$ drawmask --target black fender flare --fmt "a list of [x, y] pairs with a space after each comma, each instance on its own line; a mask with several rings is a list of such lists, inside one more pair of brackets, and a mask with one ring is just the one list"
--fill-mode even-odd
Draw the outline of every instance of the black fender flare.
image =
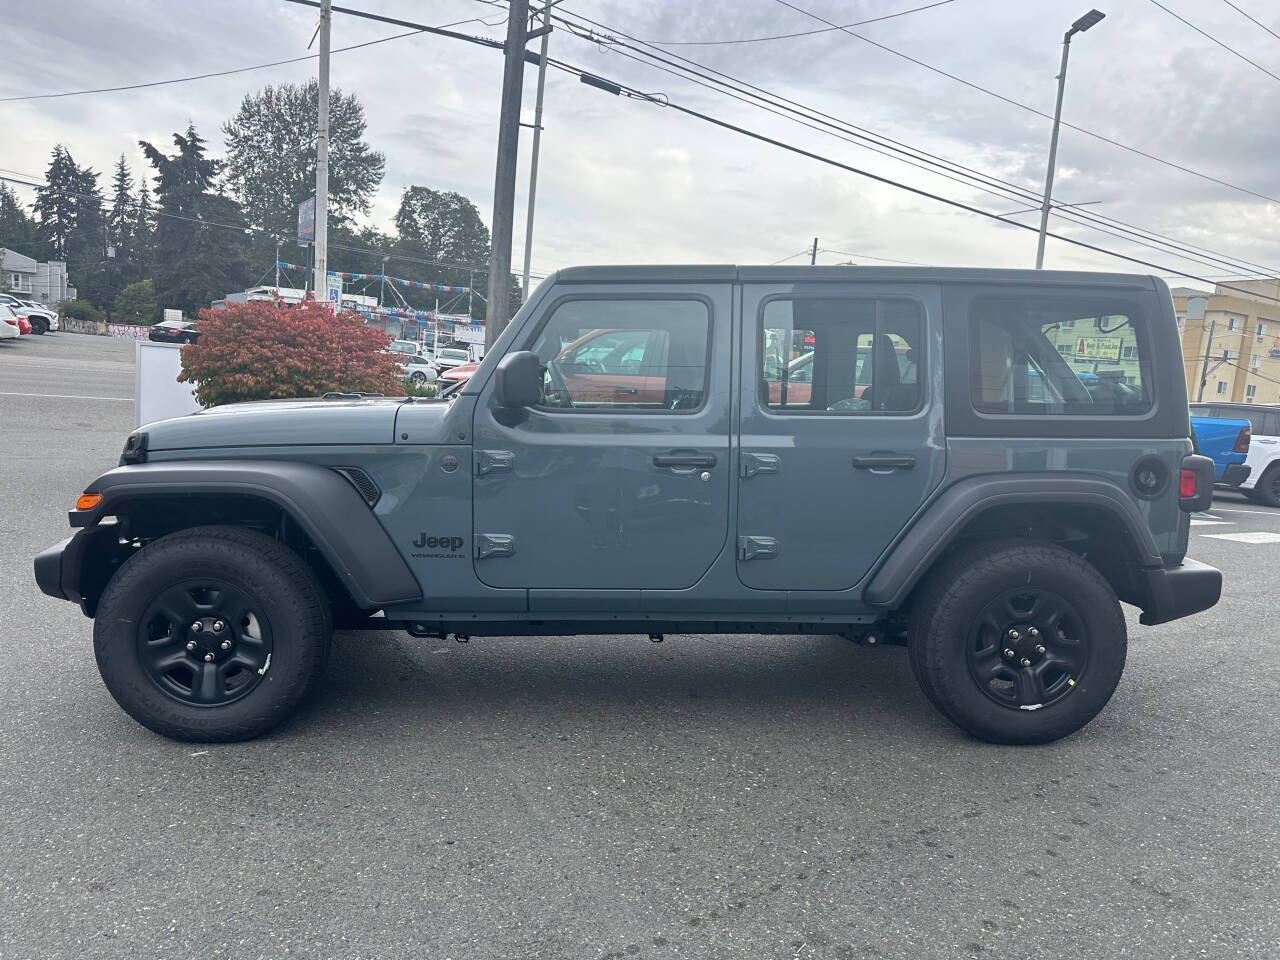
[[359, 608], [373, 610], [387, 605], [422, 600], [422, 589], [403, 557], [363, 497], [346, 477], [331, 468], [300, 461], [240, 460], [155, 462], [117, 467], [94, 480], [84, 492], [102, 494], [102, 500], [90, 510], [72, 510], [68, 516], [73, 527], [91, 527], [125, 503], [159, 497], [227, 495], [257, 498], [279, 507], [310, 538]]
[[1033, 475], [988, 475], [967, 478], [945, 488], [925, 509], [888, 552], [864, 590], [863, 599], [871, 607], [895, 609], [971, 520], [992, 507], [1008, 505], [1086, 505], [1103, 509], [1115, 520], [1118, 529], [1136, 553], [1138, 567], [1149, 571], [1163, 568], [1163, 560], [1145, 521], [1132, 499], [1117, 485], [1097, 478], [1050, 473]]

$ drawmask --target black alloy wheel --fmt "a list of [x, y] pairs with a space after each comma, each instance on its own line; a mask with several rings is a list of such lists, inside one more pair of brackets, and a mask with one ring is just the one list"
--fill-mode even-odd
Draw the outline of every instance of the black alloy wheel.
[[229, 583], [213, 579], [188, 580], [167, 588], [153, 600], [137, 626], [138, 658], [148, 677], [167, 695], [187, 704], [212, 707], [229, 704], [250, 693], [261, 681], [269, 668], [272, 651], [272, 631], [262, 603], [245, 591]]
[[1070, 694], [1089, 664], [1090, 639], [1083, 620], [1072, 604], [1049, 588], [1035, 587], [1007, 591], [984, 606], [973, 628], [967, 650], [967, 661], [970, 674], [984, 694], [995, 702], [1010, 709], [1032, 710], [1047, 706]]

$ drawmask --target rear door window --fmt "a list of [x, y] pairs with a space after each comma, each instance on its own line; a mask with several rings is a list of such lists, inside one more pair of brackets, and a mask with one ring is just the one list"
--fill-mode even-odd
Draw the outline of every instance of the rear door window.
[[924, 334], [924, 312], [917, 301], [900, 298], [781, 298], [768, 301], [761, 312], [760, 341], [759, 398], [761, 405], [776, 413], [892, 414], [914, 413], [922, 403], [922, 386], [918, 373]]
[[1135, 416], [1147, 413], [1152, 407], [1150, 352], [1142, 320], [1130, 305], [1083, 303], [1065, 298], [992, 298], [975, 299], [970, 307], [969, 330], [971, 341], [971, 397], [974, 408], [982, 414], [1028, 416]]

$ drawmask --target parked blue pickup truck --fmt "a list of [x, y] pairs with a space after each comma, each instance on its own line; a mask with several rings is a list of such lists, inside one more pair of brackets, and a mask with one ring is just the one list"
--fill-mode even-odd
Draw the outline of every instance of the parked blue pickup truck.
[[1191, 416], [1191, 422], [1199, 453], [1212, 459], [1214, 464], [1214, 481], [1217, 485], [1237, 487], [1250, 475], [1250, 467], [1245, 464], [1250, 445], [1251, 433], [1251, 424], [1249, 420]]

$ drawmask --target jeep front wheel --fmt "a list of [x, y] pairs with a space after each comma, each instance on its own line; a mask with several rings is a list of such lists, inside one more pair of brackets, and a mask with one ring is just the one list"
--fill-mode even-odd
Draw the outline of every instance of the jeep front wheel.
[[1113, 590], [1097, 570], [1075, 554], [1057, 545], [1027, 540], [978, 543], [959, 553], [933, 572], [915, 600], [908, 643], [913, 671], [924, 693], [949, 720], [976, 737], [1001, 744], [1033, 744], [1051, 742], [1079, 730], [1103, 709], [1117, 687], [1126, 660], [1126, 624]]
[[275, 727], [301, 702], [320, 676], [332, 635], [327, 603], [313, 573], [290, 548], [257, 532], [231, 527], [202, 527], [172, 534], [149, 544], [128, 560], [108, 585], [96, 612], [93, 643], [99, 670], [110, 693], [127, 713], [147, 728], [176, 740], [213, 742], [250, 739]]

